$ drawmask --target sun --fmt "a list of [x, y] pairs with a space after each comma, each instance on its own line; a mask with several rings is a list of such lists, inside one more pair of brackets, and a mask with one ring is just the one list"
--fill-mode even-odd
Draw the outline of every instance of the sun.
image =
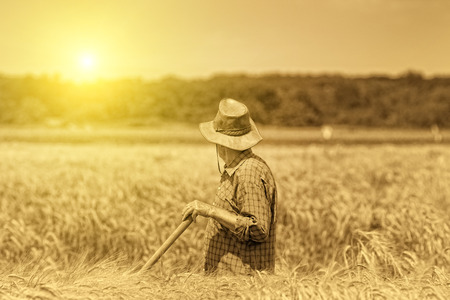
[[76, 70], [74, 70], [74, 75], [73, 77], [75, 81], [80, 82], [88, 82], [96, 80], [98, 78], [99, 66], [98, 62], [97, 57], [93, 52], [86, 51], [84, 52], [79, 52], [76, 58]]
[[96, 62], [95, 56], [91, 53], [84, 53], [79, 56], [79, 64], [82, 70], [87, 71], [91, 71], [95, 68]]

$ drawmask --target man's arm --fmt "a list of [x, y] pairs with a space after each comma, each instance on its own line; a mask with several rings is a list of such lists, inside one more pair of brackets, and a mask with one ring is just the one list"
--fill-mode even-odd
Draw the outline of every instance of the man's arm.
[[238, 185], [236, 196], [241, 215], [246, 216], [254, 223], [249, 226], [244, 228], [239, 236], [240, 239], [245, 240], [251, 240], [257, 242], [261, 242], [267, 239], [269, 235], [271, 224], [272, 226], [272, 214], [271, 203], [267, 198], [268, 195], [263, 180], [258, 181], [255, 179], [253, 180], [249, 180]]
[[200, 215], [206, 217], [210, 217], [214, 219], [222, 225], [227, 228], [233, 232], [237, 231], [237, 228], [243, 225], [253, 225], [254, 222], [249, 218], [221, 208], [210, 205], [201, 201], [196, 200], [186, 205], [183, 211], [182, 216], [183, 221], [187, 219], [191, 215], [195, 222], [197, 216]]
[[246, 216], [241, 215], [234, 212], [210, 205], [201, 201], [196, 200], [186, 205], [182, 215], [182, 220], [186, 220], [191, 215], [195, 222], [197, 215], [199, 215], [212, 218], [231, 231], [241, 240], [247, 241], [252, 240], [256, 242], [262, 242], [267, 238], [270, 227], [270, 221], [268, 224], [263, 219], [260, 225], [258, 222], [258, 218], [252, 215]]

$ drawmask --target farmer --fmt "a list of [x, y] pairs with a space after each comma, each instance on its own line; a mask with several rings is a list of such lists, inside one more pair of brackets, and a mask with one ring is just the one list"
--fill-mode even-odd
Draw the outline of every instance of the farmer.
[[219, 105], [219, 110], [214, 120], [200, 124], [200, 131], [206, 140], [216, 144], [216, 152], [225, 163], [223, 173], [218, 162], [219, 170], [221, 177], [214, 201], [212, 205], [196, 200], [186, 205], [183, 214], [183, 221], [191, 215], [194, 220], [198, 215], [210, 218], [207, 226], [204, 245], [205, 265], [206, 273], [217, 272], [248, 274], [255, 270], [273, 272], [275, 263], [276, 215], [277, 192], [274, 178], [267, 164], [259, 157], [252, 152], [251, 148], [259, 143], [262, 139], [245, 105], [233, 99], [223, 99]]

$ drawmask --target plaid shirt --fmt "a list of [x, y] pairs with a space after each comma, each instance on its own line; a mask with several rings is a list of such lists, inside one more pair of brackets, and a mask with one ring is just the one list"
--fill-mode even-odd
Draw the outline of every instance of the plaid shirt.
[[228, 229], [210, 217], [206, 230], [205, 245], [205, 272], [220, 271], [227, 271], [235, 273], [247, 274], [254, 270], [263, 270], [274, 271], [275, 260], [276, 220], [276, 208], [277, 196], [276, 185], [272, 174], [266, 163], [259, 157], [252, 153], [251, 148], [242, 152], [229, 166], [225, 166], [215, 198], [213, 205], [236, 213], [242, 216], [246, 217], [244, 222], [238, 222], [233, 231]]

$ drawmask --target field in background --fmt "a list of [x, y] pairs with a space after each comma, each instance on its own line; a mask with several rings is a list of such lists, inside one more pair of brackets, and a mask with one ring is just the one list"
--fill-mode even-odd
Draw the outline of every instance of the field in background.
[[280, 131], [270, 128], [260, 130], [267, 140], [253, 150], [271, 165], [279, 187], [277, 266], [276, 275], [208, 277], [201, 274], [202, 243], [206, 221], [202, 219], [190, 227], [150, 271], [142, 275], [133, 274], [132, 269], [141, 267], [179, 223], [183, 206], [193, 199], [211, 202], [219, 179], [213, 146], [204, 142], [195, 128], [171, 127], [167, 130], [131, 129], [106, 130], [86, 127], [61, 129], [0, 128], [0, 298], [11, 299], [38, 297], [45, 299], [127, 298], [178, 298], [194, 299], [217, 298], [268, 298], [309, 299], [318, 298], [349, 299], [427, 299], [448, 299], [450, 286], [450, 150], [447, 132], [441, 132], [441, 140], [437, 141], [430, 131], [357, 131], [348, 129], [334, 129], [329, 140], [325, 129], [292, 129]]
[[[201, 135], [197, 126], [184, 124], [171, 123], [152, 127], [106, 126], [86, 124], [82, 125], [68, 124], [64, 126], [48, 127], [24, 126], [0, 126], [0, 142], [65, 143], [109, 143], [124, 144], [147, 143], [176, 143], [205, 144], [205, 140]], [[441, 129], [436, 126], [429, 129], [404, 129], [372, 128], [345, 126], [299, 127], [279, 127], [258, 125], [264, 139], [264, 144], [305, 145], [312, 144], [377, 144], [382, 143], [405, 144], [430, 143], [450, 143], [450, 129]]]

